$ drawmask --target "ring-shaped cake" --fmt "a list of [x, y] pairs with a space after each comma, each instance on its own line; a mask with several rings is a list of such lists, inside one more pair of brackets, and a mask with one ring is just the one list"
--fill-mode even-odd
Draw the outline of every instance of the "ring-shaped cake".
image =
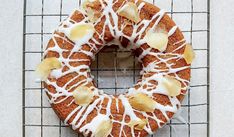
[[[117, 137], [125, 136], [130, 137], [138, 136], [142, 137], [153, 133], [159, 128], [169, 121], [179, 108], [189, 86], [190, 74], [190, 65], [194, 57], [194, 53], [192, 48], [185, 40], [180, 30], [165, 12], [152, 4], [139, 0], [87, 0], [83, 4], [81, 9], [75, 11], [58, 26], [49, 42], [44, 54], [44, 59], [38, 66], [36, 71], [44, 82], [45, 89], [52, 107], [60, 119], [66, 124], [70, 125], [76, 131], [86, 136], [104, 137], [108, 136]], [[90, 66], [96, 55], [100, 50], [109, 45], [117, 45], [121, 48], [125, 48], [132, 51], [137, 57], [142, 66], [141, 77], [133, 87], [128, 89], [125, 94], [115, 95], [110, 95], [105, 93], [96, 87], [93, 76], [91, 74]]]

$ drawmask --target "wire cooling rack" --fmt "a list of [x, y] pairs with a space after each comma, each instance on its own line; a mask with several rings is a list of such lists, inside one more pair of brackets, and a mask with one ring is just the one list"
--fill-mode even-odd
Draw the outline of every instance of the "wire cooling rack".
[[[24, 0], [24, 11], [23, 58], [23, 97], [22, 95], [23, 104], [22, 108], [23, 114], [22, 131], [23, 129], [23, 137], [73, 137], [82, 136], [77, 134], [61, 122], [54, 113], [48, 102], [41, 83], [36, 83], [35, 80], [34, 70], [37, 64], [40, 62], [43, 55], [43, 50], [51, 36], [51, 33], [56, 26], [71, 13], [73, 9], [80, 6], [81, 2], [77, 0]], [[196, 59], [192, 66], [191, 88], [182, 105], [180, 112], [181, 117], [176, 117], [173, 119], [153, 136], [162, 137], [209, 137], [209, 51], [210, 53], [209, 46], [209, 10], [209, 0], [155, 0], [151, 1], [147, 0], [166, 10], [183, 32], [187, 41], [193, 45], [196, 53]], [[92, 65], [92, 73], [95, 77], [98, 88], [106, 90], [104, 91], [111, 94], [118, 94], [123, 92], [134, 83], [139, 76], [139, 67], [133, 56], [127, 51], [119, 51], [116, 49], [107, 49], [98, 54], [95, 61]], [[128, 59], [123, 59], [124, 57], [128, 57]]]

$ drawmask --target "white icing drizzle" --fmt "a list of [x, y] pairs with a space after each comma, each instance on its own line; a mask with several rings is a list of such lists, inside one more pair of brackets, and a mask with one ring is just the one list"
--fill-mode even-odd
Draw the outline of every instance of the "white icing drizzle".
[[97, 116], [93, 118], [91, 122], [83, 126], [80, 130], [82, 132], [86, 132], [84, 133], [85, 135], [88, 134], [91, 130], [91, 132], [95, 132], [98, 127], [101, 123], [103, 121], [109, 120], [109, 116], [108, 118], [107, 115], [99, 114]]
[[175, 32], [177, 30], [177, 26], [173, 26], [175, 27], [172, 27], [170, 31], [168, 32], [168, 36], [172, 36]]
[[[63, 72], [62, 69], [53, 70], [50, 75], [57, 79], [72, 73], [78, 74], [61, 87], [57, 85], [56, 81], [45, 80], [46, 84], [54, 87], [56, 92], [54, 93], [47, 90], [47, 93], [51, 96], [50, 103], [57, 104], [66, 100], [73, 95], [72, 94], [71, 90], [80, 85], [86, 85], [93, 82], [93, 77], [90, 73], [90, 59], [71, 59], [72, 53], [82, 53], [93, 59], [95, 58], [95, 54], [105, 45], [109, 45], [113, 44], [121, 46], [121, 42], [119, 41], [123, 36], [129, 40], [130, 49], [141, 48], [143, 51], [137, 59], [141, 62], [146, 55], [150, 55], [156, 57], [160, 61], [154, 61], [143, 67], [141, 72], [142, 76], [141, 80], [135, 85], [139, 85], [139, 88], [130, 88], [125, 95], [114, 96], [105, 94], [100, 90], [95, 87], [90, 87], [94, 93], [96, 98], [92, 103], [87, 106], [78, 106], [73, 110], [69, 114], [64, 121], [67, 124], [71, 125], [74, 130], [78, 129], [85, 134], [87, 134], [91, 131], [92, 135], [102, 120], [108, 120], [110, 115], [112, 117], [111, 109], [112, 101], [115, 100], [115, 107], [118, 114], [120, 110], [119, 104], [122, 104], [124, 108], [123, 117], [122, 121], [112, 120], [114, 122], [121, 124], [120, 128], [119, 137], [123, 136], [127, 136], [123, 129], [124, 126], [128, 124], [125, 121], [126, 116], [129, 116], [131, 120], [137, 120], [141, 119], [137, 117], [136, 112], [140, 113], [147, 119], [153, 119], [158, 125], [159, 127], [166, 122], [161, 121], [154, 112], [150, 115], [145, 112], [139, 111], [132, 108], [128, 101], [128, 95], [134, 94], [139, 92], [147, 94], [153, 98], [154, 98], [153, 94], [162, 94], [168, 96], [171, 105], [163, 105], [157, 102], [156, 101], [155, 109], [159, 110], [168, 121], [169, 119], [167, 112], [171, 112], [176, 113], [180, 104], [179, 100], [175, 97], [170, 97], [165, 89], [159, 85], [163, 75], [174, 74], [176, 79], [180, 81], [183, 85], [181, 89], [186, 90], [189, 85], [189, 81], [180, 77], [176, 72], [182, 71], [189, 68], [191, 66], [176, 67], [178, 68], [173, 67], [175, 63], [168, 63], [172, 60], [181, 60], [182, 55], [174, 52], [186, 45], [185, 44], [185, 40], [183, 39], [173, 44], [175, 46], [180, 45], [170, 53], [160, 53], [150, 52], [151, 48], [144, 49], [140, 46], [145, 43], [146, 43], [142, 37], [142, 34], [148, 29], [155, 29], [165, 13], [162, 9], [149, 20], [144, 19], [137, 24], [132, 24], [133, 30], [131, 36], [127, 36], [123, 32], [125, 25], [123, 24], [118, 28], [119, 17], [113, 7], [114, 3], [119, 2], [112, 0], [100, 0], [102, 8], [102, 14], [96, 22], [94, 22], [94, 26], [98, 24], [104, 16], [105, 18], [103, 30], [108, 27], [112, 36], [114, 36], [114, 40], [110, 42], [106, 42], [104, 39], [104, 35], [105, 31], [99, 34], [97, 33], [99, 40], [92, 38], [90, 40], [90, 36], [85, 37], [82, 41], [71, 42], [64, 37], [57, 34], [53, 34], [54, 47], [50, 47], [45, 51], [45, 55], [50, 51], [59, 53], [58, 60], [63, 63], [63, 67], [68, 67], [69, 69]], [[68, 35], [69, 30], [75, 25], [89, 22], [88, 18], [85, 18], [78, 23], [70, 18], [68, 18], [61, 24], [57, 31]], [[60, 48], [56, 39], [61, 39], [73, 46], [68, 57], [64, 58], [62, 54], [63, 52], [67, 52], [68, 50]], [[81, 127], [82, 123], [86, 122], [87, 116], [96, 109], [98, 114], [94, 117], [90, 123], [86, 123]], [[71, 66], [71, 62], [89, 62], [89, 65], [80, 65], [76, 67]], [[177, 26], [173, 26], [168, 32], [168, 36], [172, 36], [177, 30]], [[153, 134], [153, 131], [148, 123], [143, 129], [149, 134]], [[139, 3], [138, 6], [139, 13], [147, 3], [135, 1], [135, 3]], [[69, 86], [74, 80], [82, 76], [88, 78]], [[92, 48], [88, 51], [83, 50], [83, 43]], [[102, 105], [105, 99], [109, 100], [105, 108]], [[153, 80], [159, 82], [158, 86], [149, 82]], [[132, 137], [136, 136], [132, 127], [131, 132]], [[160, 64], [166, 64], [166, 68], [160, 68]], [[75, 103], [73, 99], [68, 105], [69, 106]], [[152, 28], [148, 28], [153, 21], [154, 21]], [[83, 14], [86, 15], [85, 11], [78, 10]], [[101, 112], [102, 108], [106, 110], [105, 113]], [[96, 45], [104, 45], [101, 47], [97, 48]], [[153, 74], [147, 77], [145, 74]], [[163, 58], [166, 56], [170, 56], [170, 58]], [[110, 22], [112, 18], [113, 22]], [[138, 40], [134, 39], [138, 37]]]

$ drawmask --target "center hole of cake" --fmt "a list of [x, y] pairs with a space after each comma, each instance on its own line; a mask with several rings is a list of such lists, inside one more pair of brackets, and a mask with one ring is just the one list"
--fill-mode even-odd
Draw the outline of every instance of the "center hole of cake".
[[93, 60], [91, 67], [92, 71], [91, 71], [94, 78], [96, 84], [99, 89], [103, 90], [106, 94], [117, 95], [121, 94], [126, 93], [127, 89], [133, 86], [136, 82], [139, 77], [140, 67], [136, 57], [134, 55], [130, 50], [121, 50], [115, 47], [107, 47], [103, 49], [96, 55], [96, 58], [94, 62]]

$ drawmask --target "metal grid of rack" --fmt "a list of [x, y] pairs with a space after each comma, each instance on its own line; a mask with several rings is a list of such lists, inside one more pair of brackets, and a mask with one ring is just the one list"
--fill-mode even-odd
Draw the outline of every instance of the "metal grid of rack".
[[[61, 122], [56, 116], [49, 104], [45, 93], [43, 92], [42, 83], [36, 83], [35, 80], [34, 70], [37, 64], [40, 62], [43, 55], [43, 51], [50, 37], [54, 28], [64, 19], [65, 19], [72, 10], [80, 5], [82, 1], [74, 0], [24, 0], [24, 17], [23, 52], [23, 82], [22, 97], [23, 103], [22, 110], [23, 114], [22, 123], [23, 137], [76, 137], [82, 136], [77, 134]], [[195, 49], [197, 58], [192, 66], [192, 71], [191, 88], [182, 105], [180, 113], [184, 119], [174, 118], [154, 135], [151, 136], [174, 137], [209, 137], [209, 45], [209, 32], [210, 34], [209, 25], [210, 20], [209, 15], [210, 8], [209, 5], [209, 0], [147, 0], [150, 2], [166, 10], [169, 15], [173, 18], [184, 34], [187, 41], [192, 44]], [[134, 84], [139, 76], [139, 69], [138, 64], [133, 55], [128, 51], [119, 51], [116, 49], [107, 49], [99, 53], [92, 65], [92, 73], [95, 77], [96, 82], [98, 87], [108, 93], [113, 94], [123, 93], [129, 87]], [[125, 57], [128, 56], [128, 58], [123, 65], [122, 63], [121, 57]], [[115, 61], [108, 61], [111, 57]]]

